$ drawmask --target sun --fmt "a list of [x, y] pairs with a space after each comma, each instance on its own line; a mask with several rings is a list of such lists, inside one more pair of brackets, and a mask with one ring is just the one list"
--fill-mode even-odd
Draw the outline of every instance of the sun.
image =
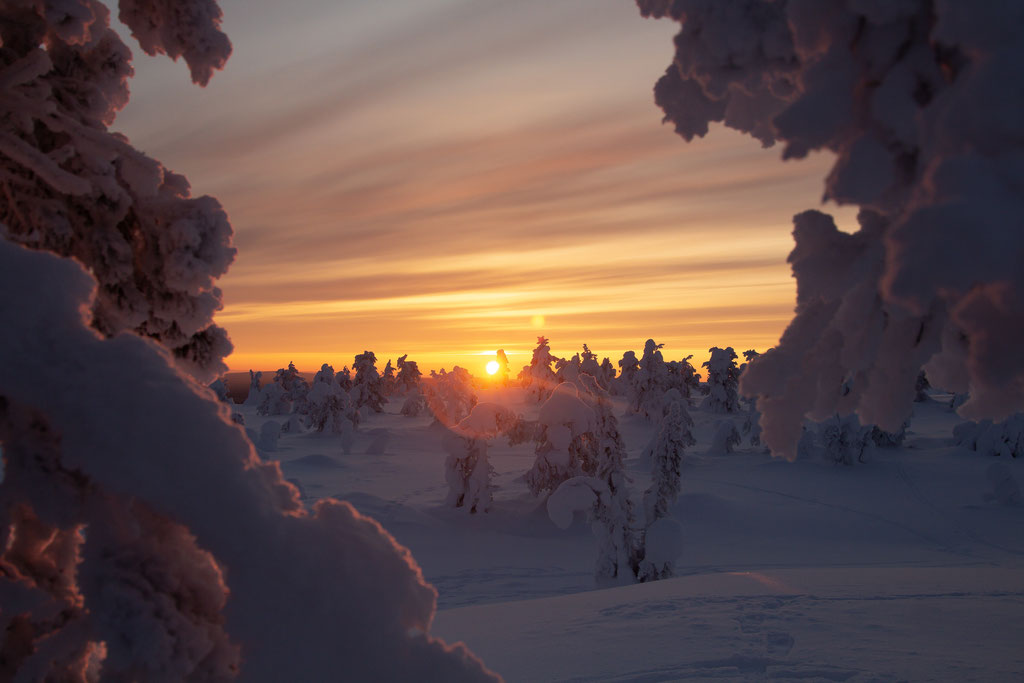
[[500, 367], [498, 362], [494, 360], [487, 362], [485, 369], [489, 375], [493, 375], [497, 373]]

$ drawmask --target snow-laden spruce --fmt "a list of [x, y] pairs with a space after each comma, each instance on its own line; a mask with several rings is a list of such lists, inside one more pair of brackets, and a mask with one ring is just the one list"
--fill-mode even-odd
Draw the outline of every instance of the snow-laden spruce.
[[571, 383], [563, 383], [556, 386], [540, 409], [538, 420], [540, 429], [535, 462], [524, 477], [531, 491], [536, 495], [546, 491], [553, 491], [565, 480], [585, 473], [593, 473], [593, 461], [585, 461], [585, 455], [594, 451], [586, 445], [592, 438], [596, 423], [594, 412], [580, 397], [576, 385]]
[[694, 422], [680, 401], [675, 401], [669, 407], [668, 412], [659, 429], [655, 440], [650, 449], [651, 477], [651, 484], [644, 494], [645, 521], [648, 525], [663, 517], [668, 516], [670, 506], [675, 503], [680, 491], [681, 481], [681, 469], [685, 450], [697, 443], [691, 432]]
[[516, 423], [516, 416], [507, 408], [491, 403], [477, 403], [466, 417], [444, 435], [443, 442], [448, 455], [445, 461], [445, 478], [449, 488], [446, 504], [458, 508], [464, 508], [468, 513], [487, 512], [492, 502], [491, 483], [491, 467], [487, 458], [487, 441], [506, 432]]
[[739, 378], [739, 369], [736, 364], [737, 355], [732, 347], [721, 348], [713, 347], [709, 349], [710, 359], [702, 364], [708, 371], [707, 385], [708, 394], [703, 403], [702, 407], [714, 413], [735, 413], [740, 411], [738, 390]]
[[406, 393], [418, 389], [421, 375], [417, 362], [409, 360], [407, 360], [407, 354], [398, 358], [396, 365], [398, 369], [398, 373], [396, 377], [396, 387], [399, 392]]
[[537, 340], [537, 347], [533, 350], [530, 365], [524, 366], [518, 377], [523, 387], [527, 388], [529, 397], [534, 401], [539, 403], [546, 400], [559, 381], [551, 367], [557, 358], [551, 355], [549, 341], [546, 337], [540, 336]]
[[[638, 0], [642, 14], [680, 21], [673, 61], [655, 87], [655, 100], [684, 139], [705, 135], [713, 121], [750, 134], [766, 145], [782, 141], [784, 158], [800, 158], [822, 148], [835, 154], [835, 164], [825, 181], [824, 198], [861, 207], [856, 234], [841, 232], [829, 216], [811, 210], [794, 218], [795, 248], [789, 258], [798, 287], [796, 314], [777, 346], [749, 365], [741, 384], [745, 394], [759, 396], [764, 440], [774, 454], [794, 458], [805, 415], [817, 421], [856, 411], [861, 421], [895, 433], [911, 412], [919, 370], [925, 365], [931, 383], [971, 397], [959, 409], [964, 418], [1000, 420], [1024, 408], [1024, 357], [1010, 340], [1024, 337], [1024, 285], [1020, 265], [1024, 232], [1008, 228], [1024, 214], [1020, 167], [1024, 166], [1024, 41], [1024, 13], [1019, 2], [954, 2], [939, 0], [802, 2], [673, 0]], [[856, 379], [852, 394], [841, 398], [834, 389], [848, 376]]]
[[[211, 321], [223, 301], [214, 281], [227, 270], [235, 255], [227, 216], [215, 198], [191, 196], [189, 182], [131, 146], [126, 138], [106, 131], [129, 97], [128, 80], [132, 73], [130, 50], [109, 26], [109, 8], [95, 0], [56, 0], [44, 3], [5, 3], [0, 11], [3, 52], [0, 61], [0, 177], [4, 178], [0, 218], [6, 240], [73, 258], [87, 267], [99, 284], [91, 306], [90, 325], [105, 337], [129, 330], [160, 341], [171, 350], [181, 367], [207, 383], [227, 370], [222, 360], [232, 349], [225, 332]], [[184, 57], [196, 83], [206, 84], [214, 70], [221, 68], [232, 50], [227, 37], [219, 30], [221, 12], [215, 2], [147, 3], [126, 0], [120, 4], [122, 18], [147, 53]]]
[[472, 377], [467, 370], [455, 365], [450, 372], [442, 368], [439, 373], [432, 371], [429, 379], [421, 384], [428, 408], [433, 415], [435, 425], [454, 426], [467, 416], [477, 401], [477, 397], [472, 387]]
[[365, 407], [373, 412], [378, 413], [383, 412], [383, 405], [388, 402], [385, 392], [385, 383], [376, 367], [376, 357], [373, 352], [368, 350], [355, 356], [353, 366], [355, 370], [355, 376], [353, 380], [352, 396], [357, 409]]
[[[187, 182], [106, 130], [129, 96], [130, 52], [108, 25], [109, 9], [95, 0], [0, 4], [0, 167], [6, 200], [0, 204], [0, 420], [3, 472], [0, 488], [0, 632], [4, 675], [15, 680], [230, 680], [265, 681], [350, 679], [496, 681], [462, 646], [449, 647], [428, 635], [436, 597], [409, 553], [378, 525], [346, 503], [326, 499], [306, 511], [276, 463], [262, 462], [226, 403], [218, 402], [204, 384], [220, 374], [230, 345], [211, 319], [221, 300], [214, 283], [234, 257], [227, 218], [213, 198], [191, 199]], [[231, 46], [218, 28], [221, 12], [213, 0], [154, 3], [121, 0], [121, 15], [146, 52], [185, 57], [194, 80], [204, 84], [228, 56]]]

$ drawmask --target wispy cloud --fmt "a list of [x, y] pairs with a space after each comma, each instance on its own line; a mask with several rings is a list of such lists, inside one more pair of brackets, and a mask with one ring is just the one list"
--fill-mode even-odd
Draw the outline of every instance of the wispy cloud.
[[[145, 79], [163, 86], [144, 90], [119, 123], [135, 143], [188, 176], [198, 191], [217, 195], [230, 214], [241, 253], [222, 283], [227, 306], [218, 317], [236, 343], [235, 366], [265, 366], [320, 353], [343, 356], [366, 349], [418, 353], [427, 365], [450, 365], [453, 358], [499, 347], [526, 347], [538, 332], [530, 320], [542, 314], [556, 350], [589, 342], [597, 351], [620, 353], [653, 335], [681, 354], [704, 351], [713, 343], [764, 347], [775, 342], [791, 313], [794, 289], [785, 262], [790, 216], [815, 202], [828, 159], [782, 164], [777, 153], [722, 129], [687, 147], [661, 123], [650, 89], [670, 57], [670, 25], [641, 20], [631, 5], [614, 0], [496, 3], [442, 0], [342, 4], [308, 0], [282, 13], [272, 3], [230, 2], [224, 8], [236, 55], [205, 92], [171, 85], [172, 72], [143, 61], [138, 69], [159, 69]], [[275, 50], [281, 59], [269, 59], [260, 46]]]

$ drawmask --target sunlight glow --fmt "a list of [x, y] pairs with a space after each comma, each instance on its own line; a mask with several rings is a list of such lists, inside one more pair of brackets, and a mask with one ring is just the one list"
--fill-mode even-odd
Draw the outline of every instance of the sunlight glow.
[[488, 375], [493, 375], [497, 373], [500, 367], [498, 362], [494, 360], [487, 362], [485, 369]]

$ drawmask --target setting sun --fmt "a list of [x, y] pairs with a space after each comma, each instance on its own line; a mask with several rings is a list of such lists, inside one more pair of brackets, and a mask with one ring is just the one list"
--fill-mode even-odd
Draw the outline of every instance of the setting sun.
[[487, 363], [485, 368], [488, 375], [493, 375], [497, 373], [499, 369], [499, 364], [496, 360], [492, 360]]

